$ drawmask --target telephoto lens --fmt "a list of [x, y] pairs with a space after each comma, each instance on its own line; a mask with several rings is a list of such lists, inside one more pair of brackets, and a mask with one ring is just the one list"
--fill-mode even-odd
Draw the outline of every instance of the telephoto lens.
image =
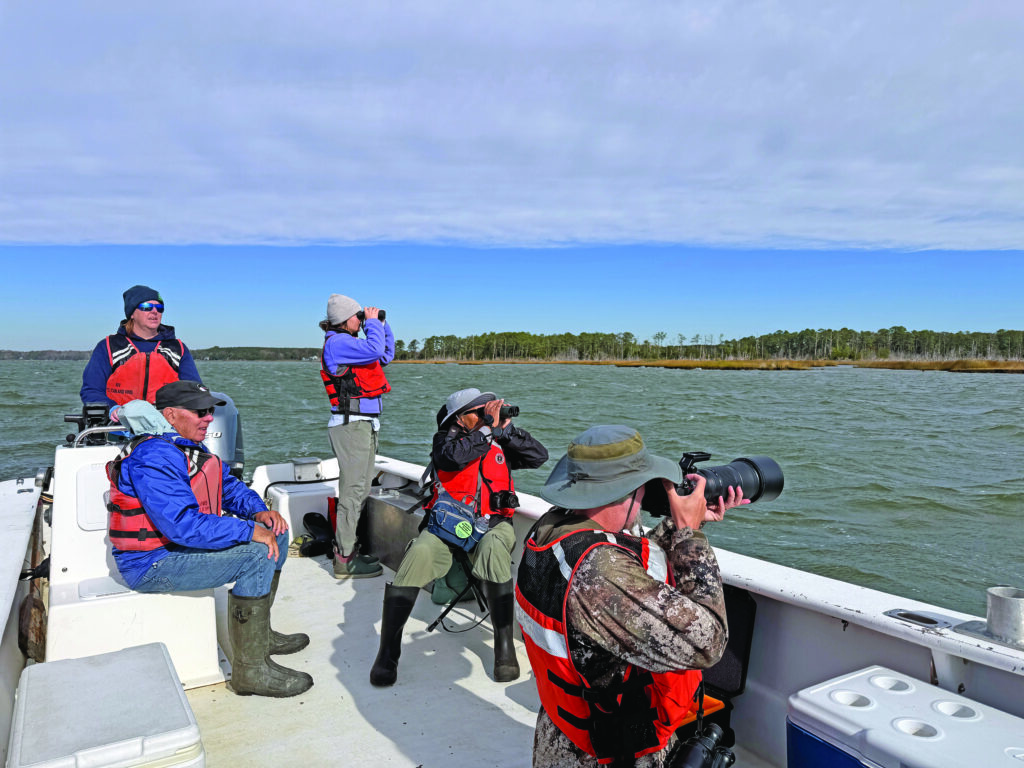
[[[769, 457], [763, 456], [736, 459], [726, 465], [697, 468], [694, 464], [710, 459], [709, 453], [695, 452], [685, 454], [680, 461], [684, 482], [676, 487], [678, 495], [689, 495], [694, 489], [692, 484], [684, 477], [688, 474], [700, 474], [706, 481], [704, 496], [708, 503], [716, 502], [719, 497], [727, 498], [729, 486], [737, 486], [743, 489], [743, 497], [752, 503], [760, 500], [771, 501], [779, 497], [784, 487], [784, 476], [779, 464]], [[646, 483], [642, 508], [656, 517], [669, 515], [668, 499], [660, 478]]]
[[501, 421], [511, 418], [519, 417], [520, 410], [519, 406], [506, 404], [501, 406], [499, 416]]

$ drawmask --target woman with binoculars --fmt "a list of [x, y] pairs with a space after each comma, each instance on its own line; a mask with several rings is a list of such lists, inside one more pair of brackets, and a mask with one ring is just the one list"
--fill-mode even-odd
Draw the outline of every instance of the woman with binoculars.
[[[493, 393], [471, 388], [453, 392], [437, 415], [438, 430], [434, 435], [430, 466], [437, 479], [433, 498], [424, 506], [428, 511], [442, 493], [460, 502], [467, 501], [487, 522], [487, 530], [466, 557], [472, 565], [472, 577], [482, 582], [494, 631], [494, 680], [500, 683], [518, 679], [520, 672], [513, 642], [514, 593], [511, 569], [511, 553], [517, 540], [510, 520], [518, 503], [511, 474], [514, 469], [539, 467], [548, 459], [547, 449], [526, 431], [513, 425], [510, 414], [502, 418], [503, 401]], [[391, 686], [396, 680], [402, 633], [420, 589], [448, 573], [453, 563], [453, 545], [428, 530], [422, 530], [407, 550], [392, 584], [386, 585], [379, 652], [369, 675], [374, 686]]]

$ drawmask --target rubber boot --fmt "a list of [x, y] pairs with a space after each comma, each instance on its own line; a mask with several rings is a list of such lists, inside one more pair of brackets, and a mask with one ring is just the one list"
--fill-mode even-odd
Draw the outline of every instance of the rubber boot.
[[494, 633], [494, 678], [496, 682], [508, 682], [518, 679], [520, 672], [513, 639], [514, 603], [514, 595], [513, 580], [502, 583], [483, 582]]
[[396, 587], [389, 583], [385, 588], [385, 595], [382, 610], [382, 622], [379, 651], [370, 673], [370, 681], [372, 685], [380, 687], [392, 686], [396, 681], [398, 662], [401, 652], [401, 643], [404, 626], [410, 615], [419, 591], [418, 587]]
[[261, 597], [240, 597], [229, 591], [228, 607], [229, 635], [234, 653], [231, 684], [232, 691], [240, 695], [257, 695], [275, 697], [289, 697], [303, 693], [313, 686], [313, 678], [308, 674], [286, 668], [268, 659], [270, 644], [270, 593]]
[[[278, 632], [271, 627], [270, 632], [270, 645], [269, 654], [285, 655], [298, 652], [308, 646], [310, 640], [308, 635], [303, 633], [283, 634]], [[270, 595], [270, 602], [271, 608], [275, 602], [281, 571], [275, 571], [272, 581]]]

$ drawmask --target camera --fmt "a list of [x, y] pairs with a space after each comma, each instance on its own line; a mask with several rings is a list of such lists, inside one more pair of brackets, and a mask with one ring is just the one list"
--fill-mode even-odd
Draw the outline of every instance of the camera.
[[665, 764], [674, 768], [727, 768], [735, 763], [735, 756], [730, 749], [719, 745], [723, 735], [721, 727], [714, 723], [709, 723], [700, 734], [694, 736], [678, 747], [670, 760]]
[[490, 493], [490, 506], [492, 510], [503, 509], [514, 509], [520, 507], [520, 502], [516, 493], [508, 490], [502, 490]]
[[[727, 497], [729, 486], [739, 486], [743, 491], [743, 497], [752, 503], [761, 500], [770, 501], [775, 499], [781, 494], [784, 484], [783, 472], [777, 462], [767, 456], [758, 456], [747, 458], [738, 458], [726, 465], [697, 468], [696, 463], [710, 460], [711, 454], [703, 452], [689, 452], [684, 454], [679, 463], [684, 477], [683, 482], [676, 486], [677, 494], [688, 495], [694, 491], [694, 485], [684, 476], [695, 473], [704, 477], [706, 481], [704, 496], [709, 503], [714, 502], [720, 497]], [[646, 484], [642, 507], [654, 517], [669, 515], [668, 498], [660, 479], [653, 479]]]
[[[356, 317], [361, 321], [359, 322], [365, 322], [366, 318], [365, 311], [361, 310], [356, 313]], [[386, 318], [386, 311], [383, 309], [379, 309], [378, 314], [378, 319], [382, 322], [384, 322]]]
[[510, 418], [518, 417], [520, 412], [520, 407], [515, 405], [503, 404], [500, 409], [499, 420], [503, 421]]

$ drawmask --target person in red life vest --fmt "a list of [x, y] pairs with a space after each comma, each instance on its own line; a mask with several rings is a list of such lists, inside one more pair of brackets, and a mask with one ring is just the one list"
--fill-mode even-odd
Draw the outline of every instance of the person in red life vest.
[[283, 635], [270, 628], [270, 612], [287, 555], [288, 525], [278, 512], [268, 509], [258, 495], [230, 473], [227, 466], [202, 444], [216, 406], [225, 405], [197, 381], [180, 380], [164, 385], [156, 393], [154, 405], [174, 431], [160, 435], [142, 434], [132, 439], [106, 467], [110, 481], [109, 530], [113, 557], [121, 576], [132, 590], [151, 593], [194, 591], [234, 583], [228, 594], [229, 633], [234, 653], [231, 686], [236, 693], [281, 697], [297, 695], [312, 687], [312, 677], [272, 662], [268, 655], [298, 652], [309, 644], [306, 634]]
[[[520, 673], [513, 640], [514, 600], [510, 555], [517, 541], [511, 520], [516, 504], [511, 470], [540, 467], [548, 458], [548, 451], [525, 430], [513, 425], [510, 418], [500, 419], [502, 401], [493, 393], [470, 388], [452, 393], [437, 416], [438, 430], [433, 439], [431, 465], [445, 491], [456, 499], [475, 498], [478, 510], [488, 519], [488, 530], [469, 554], [473, 577], [482, 582], [494, 632], [494, 680], [505, 683], [517, 679]], [[406, 551], [395, 578], [385, 589], [379, 651], [369, 677], [375, 687], [395, 684], [403, 630], [421, 588], [446, 575], [454, 560], [448, 543], [424, 529]]]
[[[379, 576], [384, 571], [377, 558], [360, 550], [359, 525], [373, 476], [382, 408], [382, 395], [391, 390], [382, 368], [394, 359], [394, 337], [390, 326], [381, 319], [382, 311], [375, 307], [362, 308], [355, 300], [340, 294], [331, 294], [327, 306], [327, 318], [319, 324], [325, 335], [322, 357], [321, 376], [330, 402], [331, 414], [328, 424], [328, 435], [339, 466], [335, 543], [334, 574], [336, 578], [359, 578]], [[359, 338], [360, 328], [365, 332], [365, 338]]]
[[84, 370], [80, 396], [83, 404], [106, 403], [112, 421], [117, 421], [119, 406], [136, 399], [154, 402], [155, 394], [161, 386], [179, 379], [201, 381], [191, 354], [182, 341], [176, 339], [174, 327], [162, 324], [164, 303], [157, 290], [143, 285], [134, 285], [123, 293], [125, 319], [120, 324], [115, 334], [106, 337], [97, 344]]
[[[702, 475], [687, 475], [697, 486], [690, 495], [679, 496], [675, 486], [683, 481], [678, 463], [649, 453], [636, 429], [619, 425], [592, 427], [574, 439], [544, 485], [540, 495], [556, 506], [539, 520], [527, 540], [517, 576], [516, 611], [542, 703], [535, 732], [533, 766], [593, 766], [605, 764], [661, 768], [675, 741], [674, 731], [695, 706], [694, 695], [701, 678], [699, 670], [714, 665], [723, 653], [728, 635], [722, 582], [714, 553], [700, 528], [705, 521], [721, 520], [726, 509], [745, 502], [741, 489], [730, 488], [728, 498], [707, 506]], [[637, 524], [647, 482], [660, 482], [668, 493], [670, 514], [644, 538]]]

